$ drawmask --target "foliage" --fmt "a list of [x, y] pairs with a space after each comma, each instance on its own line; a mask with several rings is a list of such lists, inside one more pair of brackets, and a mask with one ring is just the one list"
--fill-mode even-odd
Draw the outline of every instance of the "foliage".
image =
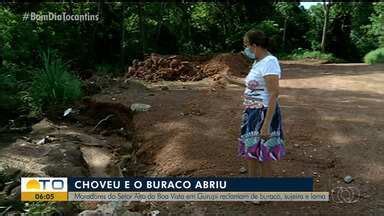
[[360, 3], [355, 3], [352, 12], [352, 27], [350, 36], [353, 44], [356, 46], [358, 55], [362, 56], [372, 50], [377, 48], [378, 43], [378, 39], [371, 30], [372, 29], [370, 17], [373, 13], [374, 9], [372, 4]]
[[15, 108], [16, 108], [19, 103], [17, 96], [18, 87], [17, 86], [17, 81], [13, 72], [7, 68], [3, 67], [0, 71], [0, 109], [6, 111], [10, 111]]
[[0, 7], [0, 59], [6, 63], [18, 62], [19, 63], [33, 64], [34, 57], [36, 46], [38, 39], [36, 32], [33, 30], [33, 26], [29, 23], [24, 22], [21, 20], [21, 16], [11, 12], [8, 8]]
[[1, 67], [0, 68], [0, 111], [3, 113], [9, 113], [11, 116], [19, 114], [27, 114], [34, 109], [29, 93], [25, 91], [28, 87], [30, 82], [30, 77], [34, 70], [34, 68], [25, 66], [21, 67], [12, 63], [8, 63]]
[[371, 28], [369, 31], [371, 34], [377, 37], [378, 37], [378, 41], [380, 46], [384, 46], [384, 2], [376, 2], [378, 3], [374, 3], [373, 9], [374, 7], [374, 12], [370, 18], [369, 18], [372, 23]]
[[323, 9], [321, 4], [317, 4], [312, 6], [308, 9], [308, 19], [311, 27], [307, 33], [306, 31], [306, 38], [309, 40], [310, 44], [310, 48], [313, 50], [320, 50], [321, 39], [321, 35], [324, 21], [324, 14]]
[[[251, 1], [199, 2], [191, 3], [169, 2], [121, 2], [105, 3], [101, 1], [90, 3], [79, 3], [53, 4], [48, 2], [25, 4], [5, 4], [0, 7], [0, 110], [5, 113], [22, 113], [39, 110], [50, 103], [66, 103], [80, 96], [78, 88], [81, 84], [71, 72], [94, 71], [99, 74], [110, 73], [117, 74], [130, 65], [133, 59], [141, 59], [146, 54], [153, 52], [164, 54], [189, 54], [194, 55], [243, 50], [243, 36], [249, 29], [261, 29], [274, 40], [275, 44], [273, 51], [294, 58], [313, 58], [330, 59], [334, 57], [353, 62], [361, 61], [366, 53], [384, 46], [384, 2], [345, 2], [334, 3], [330, 9], [325, 48], [327, 54], [312, 51], [319, 51], [324, 21], [324, 11], [321, 3], [305, 9], [297, 2]], [[101, 19], [97, 21], [74, 22], [46, 21], [22, 21], [23, 13], [32, 11], [41, 14], [53, 13], [82, 14], [99, 14]], [[55, 60], [49, 70], [66, 71], [63, 75], [47, 73], [45, 67], [36, 73], [41, 61], [38, 50], [52, 49], [57, 51], [57, 56], [61, 57], [60, 63]], [[62, 84], [55, 84], [55, 80], [64, 81], [66, 87]], [[297, 51], [298, 47], [308, 51]], [[70, 62], [65, 67], [63, 62]]]
[[[60, 4], [40, 3], [29, 6], [7, 6], [0, 8], [0, 48], [2, 60], [36, 66], [38, 59], [37, 50], [55, 49], [66, 60], [71, 60], [71, 67], [77, 70], [88, 69], [96, 69], [95, 65], [118, 65], [123, 69], [134, 59], [142, 57], [144, 53], [155, 52], [165, 54], [204, 54], [229, 51], [242, 49], [242, 35], [251, 28], [263, 28], [276, 42], [276, 48], [279, 52], [283, 51], [288, 53], [300, 47], [311, 50], [319, 50], [324, 17], [322, 4], [314, 5], [308, 11], [297, 3], [279, 2], [272, 4], [266, 1], [260, 2], [199, 2], [186, 4], [171, 2], [144, 2], [141, 6], [137, 3], [117, 3], [104, 4], [99, 2], [86, 4]], [[346, 57], [354, 55], [359, 59], [370, 50], [378, 48], [379, 42], [383, 43], [383, 3], [346, 3], [336, 3], [331, 7], [329, 25], [327, 36], [330, 40], [326, 47], [327, 52], [336, 52], [343, 49]], [[80, 13], [100, 14], [103, 19], [97, 22], [45, 22], [21, 21], [22, 13], [31, 10], [44, 15], [49, 12], [58, 13]], [[285, 43], [283, 45], [283, 32], [286, 27]], [[349, 50], [342, 48], [346, 46]], [[344, 55], [339, 53], [333, 53], [339, 55]], [[339, 44], [341, 48], [335, 46]]]
[[364, 56], [364, 62], [368, 64], [371, 64], [384, 63], [384, 47], [372, 51], [368, 53]]
[[31, 95], [35, 103], [39, 105], [44, 108], [44, 107], [55, 104], [61, 104], [70, 102], [80, 98], [81, 94], [81, 82], [72, 74], [68, 70], [67, 66], [59, 57], [55, 56], [52, 52], [48, 50], [48, 52], [42, 54], [43, 64], [42, 68], [38, 72], [33, 79], [31, 87]]
[[[280, 31], [271, 35], [278, 35], [280, 39], [278, 41], [280, 45], [278, 49], [285, 51], [291, 51], [297, 48], [297, 47], [310, 48], [310, 44], [307, 38], [306, 34], [310, 29], [310, 23], [309, 16], [307, 12], [304, 8], [300, 7], [298, 3], [280, 2], [275, 4], [276, 11], [274, 17], [280, 28]], [[284, 29], [285, 28], [285, 32], [285, 44], [283, 39]]]
[[293, 50], [292, 54], [287, 55], [282, 57], [284, 59], [298, 60], [309, 59], [322, 60], [328, 62], [336, 62], [341, 61], [332, 54], [328, 53], [323, 53], [319, 51], [311, 51], [302, 49], [298, 49], [294, 51]]

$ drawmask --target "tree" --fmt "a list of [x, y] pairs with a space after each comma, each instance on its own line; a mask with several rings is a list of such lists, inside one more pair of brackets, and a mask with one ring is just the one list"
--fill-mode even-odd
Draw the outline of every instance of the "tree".
[[275, 4], [275, 12], [272, 17], [282, 28], [280, 30], [280, 34], [272, 35], [274, 38], [279, 39], [279, 44], [281, 44], [281, 47], [284, 52], [288, 52], [294, 49], [301, 48], [308, 48], [309, 46], [308, 41], [306, 37], [307, 33], [310, 29], [310, 18], [307, 11], [296, 2], [280, 2]]
[[141, 40], [141, 51], [144, 56], [145, 50], [145, 37], [144, 28], [143, 7], [143, 3], [144, 2], [140, 1], [139, 2], [137, 5], [138, 14], [139, 20], [140, 38], [141, 36], [140, 42]]
[[328, 2], [325, 0], [323, 0], [323, 4], [324, 18], [324, 22], [322, 34], [321, 47], [321, 51], [324, 52], [325, 52], [326, 40], [326, 35], [327, 29], [329, 18], [329, 12], [332, 5], [332, 1], [330, 0]]
[[281, 2], [276, 4], [276, 8], [277, 12], [281, 14], [284, 19], [283, 30], [282, 43], [282, 47], [284, 51], [286, 47], [286, 42], [287, 28], [289, 20], [293, 20], [292, 19], [295, 14], [294, 8], [298, 6], [298, 3], [295, 4], [287, 2]]
[[367, 53], [377, 48], [378, 46], [378, 41], [377, 37], [370, 32], [372, 28], [372, 24], [371, 19], [374, 15], [373, 13], [374, 11], [372, 2], [354, 2], [351, 14], [352, 16], [352, 24], [350, 37], [353, 43], [356, 47], [359, 58], [363, 57]]
[[376, 2], [378, 3], [374, 3], [374, 12], [370, 18], [372, 22], [371, 29], [371, 31], [370, 32], [377, 37], [378, 37], [379, 46], [384, 47], [384, 3], [382, 2]]
[[263, 0], [243, 0], [242, 2], [244, 3], [246, 14], [248, 21], [253, 22], [262, 21], [266, 19], [273, 11], [273, 1]]

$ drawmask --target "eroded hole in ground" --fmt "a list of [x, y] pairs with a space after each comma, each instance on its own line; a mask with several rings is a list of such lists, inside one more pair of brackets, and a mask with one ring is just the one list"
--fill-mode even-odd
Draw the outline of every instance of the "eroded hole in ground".
[[90, 99], [85, 99], [83, 102], [71, 108], [72, 109], [64, 118], [63, 111], [56, 113], [55, 117], [51, 116], [43, 119], [32, 127], [32, 131], [23, 137], [12, 140], [2, 150], [0, 154], [0, 159], [3, 165], [17, 168], [29, 173], [41, 176], [114, 176], [135, 175], [135, 168], [130, 165], [134, 158], [134, 133], [132, 125], [132, 111], [127, 107], [118, 103], [112, 103], [100, 102]]

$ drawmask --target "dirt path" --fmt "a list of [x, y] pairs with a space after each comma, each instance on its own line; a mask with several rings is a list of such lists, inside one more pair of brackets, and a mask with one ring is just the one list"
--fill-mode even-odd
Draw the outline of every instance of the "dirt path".
[[[280, 101], [282, 108], [287, 145], [287, 159], [275, 164], [274, 175], [279, 176], [314, 176], [314, 187], [316, 191], [331, 191], [335, 200], [327, 203], [289, 202], [267, 203], [256, 207], [233, 202], [173, 202], [166, 203], [154, 202], [146, 204], [153, 209], [160, 210], [161, 214], [172, 213], [176, 215], [210, 215], [207, 213], [221, 213], [225, 215], [269, 215], [273, 213], [292, 215], [303, 213], [324, 214], [324, 215], [356, 213], [367, 214], [384, 214], [384, 160], [382, 156], [384, 152], [384, 121], [383, 117], [384, 93], [384, 65], [370, 66], [359, 64], [327, 65], [307, 65], [285, 62], [283, 66], [284, 71], [281, 83]], [[239, 169], [247, 164], [237, 156], [237, 138], [240, 132], [242, 88], [232, 85], [211, 92], [213, 81], [209, 78], [198, 82], [164, 82], [148, 85], [150, 92], [133, 91], [129, 89], [123, 90], [116, 86], [97, 96], [97, 100], [118, 102], [127, 105], [133, 102], [151, 104], [150, 111], [137, 114], [134, 118], [134, 122], [140, 147], [138, 153], [139, 161], [144, 164], [142, 174], [152, 176], [241, 176]], [[347, 188], [355, 193], [349, 197], [353, 203], [338, 203], [341, 197], [334, 197], [340, 187]], [[353, 176], [354, 181], [348, 185], [342, 179], [347, 175]]]

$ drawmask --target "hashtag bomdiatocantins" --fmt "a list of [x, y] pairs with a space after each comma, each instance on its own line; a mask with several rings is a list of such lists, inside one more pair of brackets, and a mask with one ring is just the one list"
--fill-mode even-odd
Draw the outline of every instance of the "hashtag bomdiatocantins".
[[99, 16], [98, 14], [94, 15], [88, 13], [84, 14], [68, 14], [64, 12], [59, 14], [54, 13], [50, 12], [47, 14], [40, 14], [33, 12], [29, 12], [31, 13], [24, 13], [23, 16], [23, 20], [26, 21], [28, 20], [33, 21], [81, 21], [99, 21]]

